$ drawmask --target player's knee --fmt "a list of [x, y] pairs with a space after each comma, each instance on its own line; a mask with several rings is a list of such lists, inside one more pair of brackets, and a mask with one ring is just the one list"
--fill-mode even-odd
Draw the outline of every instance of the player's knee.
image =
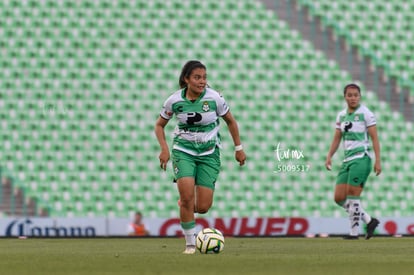
[[347, 194], [342, 192], [336, 192], [334, 195], [334, 200], [335, 202], [339, 202], [345, 200], [346, 200], [346, 198]]
[[209, 208], [210, 207], [199, 207], [201, 208], [197, 208], [197, 213], [202, 214], [204, 214], [208, 212]]
[[199, 203], [196, 205], [196, 209], [197, 213], [204, 214], [208, 212], [211, 206], [211, 204]]
[[346, 199], [346, 197], [340, 196], [335, 196], [334, 199], [335, 203], [341, 206], [342, 206], [344, 202]]
[[184, 208], [189, 208], [193, 206], [194, 204], [194, 199], [190, 198], [181, 198], [180, 201], [180, 206]]

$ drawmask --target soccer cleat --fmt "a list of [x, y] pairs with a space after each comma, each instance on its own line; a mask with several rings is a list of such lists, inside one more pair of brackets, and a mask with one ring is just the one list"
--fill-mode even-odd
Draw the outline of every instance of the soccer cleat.
[[357, 240], [360, 238], [358, 236], [346, 235], [348, 236], [344, 236], [343, 239], [346, 240]]
[[191, 245], [187, 245], [189, 246], [186, 246], [186, 248], [183, 252], [183, 254], [195, 254], [196, 250], [195, 246]]
[[367, 232], [365, 238], [367, 240], [369, 240], [373, 235], [376, 228], [379, 224], [380, 223], [378, 219], [374, 218], [372, 218], [370, 222], [367, 225]]

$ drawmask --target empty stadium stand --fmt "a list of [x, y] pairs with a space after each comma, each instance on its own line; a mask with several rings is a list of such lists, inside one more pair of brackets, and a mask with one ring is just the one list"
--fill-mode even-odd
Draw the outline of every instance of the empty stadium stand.
[[[164, 99], [178, 88], [178, 76], [182, 65], [189, 59], [198, 59], [207, 65], [210, 85], [223, 93], [240, 125], [240, 129], [248, 160], [245, 167], [240, 168], [234, 159], [232, 142], [224, 123], [221, 131], [223, 136], [222, 171], [217, 184], [214, 206], [206, 216], [222, 217], [297, 216], [346, 216], [333, 202], [335, 173], [324, 170], [324, 159], [333, 136], [335, 116], [344, 106], [342, 91], [344, 84], [354, 81], [349, 72], [342, 70], [336, 61], [328, 58], [259, 1], [193, 1], [171, 0], [142, 1], [138, 0], [100, 1], [6, 1], [0, 2], [0, 48], [2, 55], [0, 62], [0, 113], [1, 121], [0, 164], [15, 177], [14, 183], [22, 189], [27, 197], [35, 198], [39, 207], [47, 209], [50, 216], [106, 216], [127, 217], [139, 209], [149, 217], [174, 217], [178, 215], [177, 201], [178, 195], [170, 172], [162, 172], [158, 166], [159, 147], [152, 130]], [[414, 209], [410, 202], [414, 185], [412, 123], [363, 86], [363, 101], [376, 113], [383, 152], [383, 176], [371, 176], [364, 197], [366, 209], [376, 216], [411, 215]], [[345, 21], [347, 15], [338, 15], [327, 1], [300, 1], [305, 5], [324, 8], [345, 27], [355, 31], [355, 41], [364, 36], [362, 27], [355, 25], [369, 22]], [[393, 75], [401, 75], [402, 59], [394, 59], [393, 52], [375, 45], [381, 40], [368, 35], [373, 51], [388, 58], [396, 64], [391, 67]], [[278, 144], [285, 149], [302, 151], [304, 158], [279, 161], [275, 153]], [[286, 167], [291, 164], [303, 165], [306, 171], [277, 173], [278, 165]], [[390, 6], [374, 0], [365, 5], [379, 8]], [[336, 170], [340, 164], [341, 150], [334, 159]], [[169, 137], [174, 125], [173, 120], [165, 130]]]

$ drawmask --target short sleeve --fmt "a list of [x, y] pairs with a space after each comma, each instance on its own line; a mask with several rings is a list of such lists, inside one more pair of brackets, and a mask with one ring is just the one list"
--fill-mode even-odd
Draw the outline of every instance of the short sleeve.
[[173, 114], [172, 105], [172, 101], [170, 96], [164, 103], [162, 109], [160, 113], [160, 116], [168, 120], [172, 118]]
[[369, 127], [375, 125], [376, 125], [376, 118], [374, 114], [370, 111], [367, 112], [367, 117], [365, 118], [366, 122], [366, 126]]
[[341, 123], [340, 118], [341, 116], [339, 112], [336, 118], [335, 128], [341, 130]]
[[217, 115], [220, 116], [220, 117], [225, 115], [229, 110], [229, 108], [224, 98], [220, 93], [216, 100], [217, 106]]

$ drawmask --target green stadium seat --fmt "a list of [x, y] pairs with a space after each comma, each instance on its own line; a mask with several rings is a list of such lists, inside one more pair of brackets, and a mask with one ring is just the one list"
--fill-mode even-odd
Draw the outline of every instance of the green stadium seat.
[[[17, 137], [0, 144], [0, 156], [27, 193], [40, 199], [40, 205], [49, 209], [52, 216], [107, 216], [126, 217], [139, 208], [150, 217], [176, 217], [178, 213], [176, 187], [172, 182], [172, 172], [159, 172], [157, 157], [159, 149], [152, 129], [163, 102], [169, 94], [176, 90], [179, 71], [185, 60], [197, 58], [207, 63], [211, 85], [222, 91], [239, 123], [248, 158], [246, 166], [240, 169], [234, 158], [233, 145], [224, 121], [222, 125], [223, 146], [222, 155], [222, 171], [217, 183], [214, 205], [206, 217], [315, 216], [346, 216], [331, 200], [335, 176], [324, 171], [323, 161], [333, 134], [335, 114], [330, 110], [344, 108], [341, 92], [343, 84], [353, 80], [349, 74], [341, 70], [338, 64], [329, 60], [258, 1], [208, 1], [193, 3], [174, 0], [153, 2], [120, 0], [115, 7], [111, 1], [86, 1], [77, 2], [66, 1], [59, 6], [56, 1], [33, 2], [42, 17], [48, 19], [50, 29], [20, 1], [0, 2], [4, 20], [0, 20], [6, 42], [0, 40], [0, 47], [8, 52], [0, 63], [0, 89], [7, 91], [0, 96], [1, 129], [4, 134], [10, 132]], [[375, 215], [389, 216], [399, 211], [403, 216], [413, 210], [409, 204], [394, 204], [393, 200], [404, 201], [406, 193], [395, 193], [395, 198], [386, 196], [390, 190], [377, 188], [397, 181], [409, 191], [414, 178], [411, 167], [412, 127], [401, 115], [391, 113], [388, 103], [380, 101], [372, 92], [363, 95], [368, 104], [377, 110], [382, 147], [389, 160], [383, 162], [384, 170], [393, 172], [376, 178], [368, 197], [373, 200], [383, 201], [378, 210], [368, 203]], [[371, 10], [370, 17], [386, 10], [381, 1], [344, 3], [300, 0], [302, 4], [312, 6], [315, 15], [330, 16], [327, 24], [336, 21], [362, 39], [360, 46], [378, 52], [386, 61], [399, 46], [406, 49], [400, 52], [406, 56], [412, 51], [411, 43], [395, 31], [396, 45], [389, 36], [380, 36], [376, 25], [368, 22], [354, 23], [352, 15], [362, 9]], [[273, 174], [277, 161], [273, 151], [278, 142], [302, 149], [311, 168], [306, 174]], [[210, 10], [211, 18], [195, 17], [190, 27], [186, 18], [195, 14], [202, 14], [202, 10]], [[408, 64], [395, 60], [394, 74], [407, 69]], [[368, 28], [385, 42], [365, 41], [372, 38]], [[15, 7], [25, 14], [24, 21], [13, 14]], [[388, 15], [384, 17], [384, 28], [390, 28]], [[401, 3], [393, 3], [389, 7], [401, 10]], [[175, 122], [171, 122], [165, 131], [171, 133]]]
[[[412, 75], [411, 70], [408, 69], [406, 59], [403, 53], [404, 49], [413, 45], [412, 39], [406, 37], [410, 29], [408, 23], [411, 16], [410, 12], [414, 6], [412, 3], [387, 3], [375, 1], [359, 1], [345, 2], [341, 3], [318, 0], [319, 1], [299, 1], [303, 5], [309, 7], [313, 15], [321, 17], [324, 23], [331, 26], [336, 24], [343, 27], [339, 30], [335, 29], [340, 35], [348, 35], [348, 42], [360, 49], [363, 53], [371, 56], [375, 64], [382, 67], [392, 67], [388, 74], [397, 78], [397, 82], [404, 87], [410, 86], [404, 79], [409, 79]], [[355, 21], [354, 18], [360, 15], [362, 9], [366, 20]], [[368, 46], [372, 44], [377, 44], [374, 46]]]

